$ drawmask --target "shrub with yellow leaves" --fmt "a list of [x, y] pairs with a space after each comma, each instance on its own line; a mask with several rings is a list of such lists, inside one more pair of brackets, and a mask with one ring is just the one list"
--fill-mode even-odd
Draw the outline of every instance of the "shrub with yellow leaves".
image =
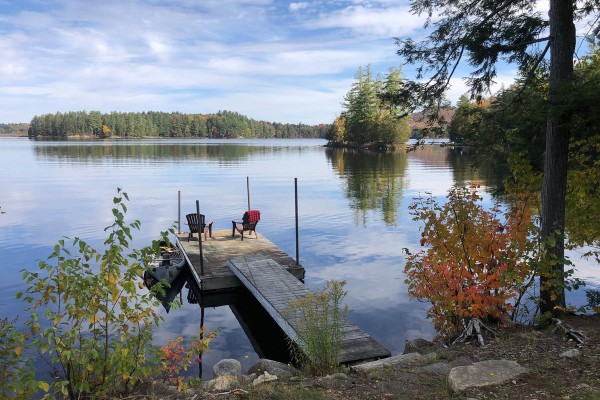
[[[30, 318], [27, 323], [33, 344], [54, 369], [56, 376], [49, 384], [50, 393], [59, 397], [80, 398], [98, 398], [129, 391], [142, 379], [155, 372], [155, 368], [147, 359], [147, 347], [151, 345], [153, 328], [162, 320], [152, 309], [158, 306], [158, 302], [151, 292], [138, 290], [137, 282], [150, 258], [159, 252], [159, 240], [140, 250], [129, 250], [133, 229], [139, 230], [141, 224], [137, 220], [130, 223], [125, 222], [126, 206], [123, 199], [129, 200], [126, 193], [119, 189], [113, 200], [113, 224], [104, 229], [108, 233], [103, 251], [98, 251], [80, 239], [63, 238], [54, 246], [54, 250], [47, 260], [39, 262], [39, 270], [35, 272], [25, 270], [21, 272], [28, 288], [16, 296], [29, 305]], [[163, 232], [160, 239], [168, 241], [168, 232]], [[161, 285], [157, 285], [155, 290], [161, 290]]]

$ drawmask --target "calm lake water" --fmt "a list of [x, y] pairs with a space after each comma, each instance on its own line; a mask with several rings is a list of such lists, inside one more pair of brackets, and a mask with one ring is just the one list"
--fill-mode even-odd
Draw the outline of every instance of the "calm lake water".
[[[100, 248], [105, 237], [103, 228], [111, 223], [112, 200], [119, 186], [130, 195], [127, 218], [141, 220], [142, 230], [135, 233], [133, 246], [143, 247], [177, 219], [177, 191], [182, 193], [182, 214], [195, 211], [195, 199], [200, 201], [201, 211], [214, 221], [214, 229], [230, 229], [232, 219], [240, 218], [246, 207], [246, 177], [250, 176], [252, 207], [263, 212], [258, 231], [291, 255], [295, 255], [293, 178], [298, 177], [299, 194], [300, 260], [306, 269], [306, 285], [317, 290], [328, 280], [345, 280], [350, 319], [374, 337], [394, 354], [402, 353], [406, 339], [419, 337], [430, 339], [436, 335], [425, 315], [426, 304], [409, 300], [403, 272], [404, 261], [403, 248], [419, 250], [419, 223], [412, 221], [407, 209], [414, 197], [429, 192], [442, 198], [453, 184], [464, 185], [471, 181], [481, 184], [487, 203], [490, 189], [497, 181], [493, 167], [472, 170], [467, 156], [446, 147], [426, 146], [408, 154], [370, 154], [324, 149], [324, 140], [172, 140], [57, 142], [44, 142], [18, 138], [2, 138], [0, 142], [0, 208], [0, 247], [4, 256], [0, 261], [3, 278], [0, 284], [0, 317], [16, 318], [23, 307], [15, 298], [15, 293], [24, 289], [19, 270], [36, 268], [38, 260], [45, 259], [61, 236], [79, 237]], [[204, 308], [204, 323], [209, 330], [220, 329], [219, 337], [211, 343], [210, 351], [204, 356], [204, 377], [212, 376], [212, 365], [222, 358], [236, 358], [247, 368], [262, 355], [268, 355], [275, 350], [265, 348], [265, 342], [273, 346], [272, 326], [242, 293], [214, 299]], [[158, 345], [178, 336], [191, 337], [199, 330], [201, 314], [199, 305], [187, 304], [185, 288], [182, 307], [164, 314], [165, 322], [155, 336]], [[579, 252], [572, 252], [571, 257], [579, 268], [578, 275], [592, 286], [600, 287], [600, 272], [592, 261], [579, 260]], [[568, 301], [575, 304], [586, 304], [582, 292], [568, 295]]]

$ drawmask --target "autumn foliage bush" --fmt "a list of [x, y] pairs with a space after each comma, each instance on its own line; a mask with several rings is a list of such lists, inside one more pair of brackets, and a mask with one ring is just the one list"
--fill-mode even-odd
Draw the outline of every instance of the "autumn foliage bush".
[[157, 348], [158, 368], [158, 372], [156, 378], [166, 383], [176, 385], [179, 391], [183, 391], [186, 387], [185, 378], [181, 375], [182, 371], [186, 371], [194, 363], [202, 363], [202, 355], [208, 348], [209, 343], [217, 336], [217, 332], [211, 332], [205, 335], [204, 332], [206, 328], [202, 327], [201, 331], [191, 342], [186, 345], [182, 345], [183, 339], [181, 336], [175, 339], [167, 339], [167, 345]]
[[515, 310], [527, 288], [534, 281], [532, 267], [538, 245], [528, 196], [521, 196], [504, 212], [498, 203], [486, 210], [476, 187], [464, 188], [452, 188], [445, 203], [441, 203], [432, 196], [416, 198], [410, 209], [414, 220], [424, 222], [420, 244], [425, 248], [415, 254], [409, 253], [405, 267], [406, 279], [410, 297], [431, 302], [428, 314], [441, 334], [448, 335], [459, 331], [463, 321], [474, 318], [485, 319], [501, 319], [515, 315]]

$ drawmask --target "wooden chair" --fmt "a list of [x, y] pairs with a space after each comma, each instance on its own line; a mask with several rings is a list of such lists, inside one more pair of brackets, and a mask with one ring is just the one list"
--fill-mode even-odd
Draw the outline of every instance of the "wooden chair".
[[[198, 226], [199, 228], [198, 219], [198, 214], [193, 213], [191, 214], [187, 214], [186, 217], [189, 228], [188, 243], [192, 237], [194, 233], [198, 233], [199, 231]], [[212, 230], [213, 220], [206, 224], [206, 220], [204, 215], [200, 213], [200, 218], [202, 229], [204, 236], [205, 240], [207, 240], [207, 227], [210, 237], [212, 237]]]
[[244, 213], [243, 217], [241, 222], [232, 221], [233, 226], [232, 233], [232, 237], [235, 237], [235, 232], [238, 231], [241, 235], [241, 240], [244, 241], [244, 232], [248, 232], [248, 235], [254, 233], [256, 239], [257, 237], [256, 230], [256, 226], [260, 219], [260, 210], [249, 210]]

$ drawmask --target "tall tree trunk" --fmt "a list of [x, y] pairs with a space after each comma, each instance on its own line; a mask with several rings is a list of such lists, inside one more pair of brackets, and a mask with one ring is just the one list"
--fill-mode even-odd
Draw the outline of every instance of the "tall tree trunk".
[[550, 254], [544, 262], [550, 274], [541, 276], [541, 312], [553, 312], [556, 307], [565, 307], [564, 284], [564, 235], [568, 153], [570, 130], [568, 125], [570, 113], [560, 106], [565, 96], [561, 95], [561, 91], [571, 79], [573, 74], [573, 57], [575, 45], [574, 7], [573, 0], [550, 0], [550, 13], [549, 11], [551, 46], [549, 87], [550, 91], [549, 99], [550, 103], [547, 121], [544, 169], [542, 188], [542, 241], [555, 234], [556, 243], [549, 250]]

